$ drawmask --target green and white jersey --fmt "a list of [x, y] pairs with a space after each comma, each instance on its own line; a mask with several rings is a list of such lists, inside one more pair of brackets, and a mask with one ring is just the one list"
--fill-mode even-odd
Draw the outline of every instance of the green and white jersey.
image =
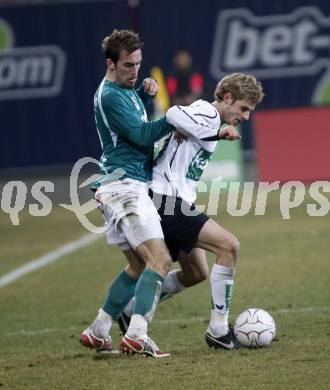
[[218, 131], [221, 125], [221, 121], [219, 113], [215, 106], [208, 102], [203, 100], [199, 100], [188, 106], [175, 106], [170, 108], [166, 114], [166, 120], [181, 132], [187, 136], [187, 140], [179, 144], [173, 134], [168, 140], [167, 144], [155, 162], [153, 170], [153, 177], [151, 188], [154, 192], [173, 196], [177, 196], [183, 199], [189, 203], [193, 203], [196, 199], [197, 184], [201, 177], [216, 147], [218, 139]]
[[167, 122], [165, 117], [153, 122], [148, 122], [145, 106], [151, 102], [152, 97], [143, 91], [142, 86], [138, 89], [129, 89], [116, 84], [108, 80], [104, 79], [101, 83], [94, 97], [94, 108], [96, 125], [103, 151], [100, 162], [100, 166], [105, 175], [102, 179], [95, 183], [96, 187], [103, 183], [107, 183], [107, 175], [111, 173], [118, 168], [124, 169], [125, 173], [122, 178], [129, 178], [144, 182], [151, 180], [153, 162], [154, 142], [170, 132], [173, 127]]

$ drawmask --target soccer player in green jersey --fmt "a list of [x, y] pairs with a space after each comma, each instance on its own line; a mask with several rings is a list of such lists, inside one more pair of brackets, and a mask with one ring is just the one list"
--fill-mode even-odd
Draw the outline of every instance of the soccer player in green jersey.
[[[145, 108], [150, 103], [158, 88], [157, 83], [149, 78], [145, 79], [140, 87], [135, 89], [142, 60], [142, 44], [137, 33], [126, 30], [114, 30], [111, 35], [105, 38], [102, 45], [107, 65], [106, 74], [95, 95], [94, 104], [96, 125], [103, 151], [100, 164], [105, 176], [96, 183], [97, 189], [95, 197], [102, 206], [110, 228], [123, 233], [130, 245], [144, 262], [145, 269], [140, 275], [134, 271], [136, 264], [132, 267], [127, 266], [111, 284], [105, 305], [100, 309], [94, 323], [83, 332], [79, 339], [82, 345], [99, 350], [112, 352], [112, 341], [108, 335], [113, 321], [118, 317], [131, 298], [135, 296], [136, 301], [130, 325], [124, 338], [126, 346], [133, 352], [158, 357], [168, 356], [168, 353], [161, 352], [158, 346], [147, 336], [147, 327], [153, 317], [159, 298], [162, 283], [171, 266], [171, 258], [165, 243], [158, 213], [148, 194], [147, 182], [151, 179], [153, 163], [154, 142], [170, 132], [173, 128], [164, 117], [156, 121], [148, 122]], [[126, 256], [129, 263], [136, 260]]]

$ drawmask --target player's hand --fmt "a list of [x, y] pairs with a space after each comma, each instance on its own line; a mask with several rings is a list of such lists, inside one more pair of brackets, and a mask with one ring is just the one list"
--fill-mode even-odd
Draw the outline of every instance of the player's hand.
[[229, 140], [231, 141], [240, 139], [241, 137], [237, 129], [233, 126], [228, 126], [224, 128], [223, 128], [218, 131], [218, 138], [221, 139]]
[[143, 80], [144, 90], [147, 93], [151, 96], [157, 95], [156, 94], [158, 90], [158, 84], [156, 80], [151, 78], [147, 78]]
[[174, 133], [174, 137], [178, 143], [179, 144], [180, 144], [185, 141], [187, 141], [187, 136], [186, 136], [178, 131], [179, 130], [175, 130]]

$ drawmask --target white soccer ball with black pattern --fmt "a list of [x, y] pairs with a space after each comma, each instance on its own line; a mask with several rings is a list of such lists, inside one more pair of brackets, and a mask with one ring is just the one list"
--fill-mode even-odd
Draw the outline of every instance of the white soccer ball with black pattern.
[[259, 348], [269, 346], [272, 342], [275, 336], [276, 330], [276, 326], [274, 321], [272, 317], [269, 313], [262, 309], [250, 308], [241, 313], [237, 318], [235, 322], [234, 328], [234, 332], [237, 339], [244, 347], [251, 348]]

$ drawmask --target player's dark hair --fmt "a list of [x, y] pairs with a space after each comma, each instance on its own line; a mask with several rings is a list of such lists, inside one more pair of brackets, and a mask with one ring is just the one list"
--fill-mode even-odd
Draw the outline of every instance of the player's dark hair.
[[109, 36], [105, 37], [102, 43], [102, 48], [106, 59], [110, 59], [116, 64], [119, 59], [121, 50], [123, 49], [130, 53], [143, 47], [143, 42], [141, 42], [138, 34], [132, 31], [126, 30], [119, 30], [115, 29]]
[[245, 99], [249, 101], [253, 104], [257, 104], [261, 102], [264, 96], [261, 83], [257, 81], [254, 76], [240, 73], [232, 73], [221, 80], [218, 84], [216, 88], [214, 93], [214, 97], [216, 101], [222, 101], [224, 97], [225, 93], [230, 92], [233, 97], [233, 101]]

